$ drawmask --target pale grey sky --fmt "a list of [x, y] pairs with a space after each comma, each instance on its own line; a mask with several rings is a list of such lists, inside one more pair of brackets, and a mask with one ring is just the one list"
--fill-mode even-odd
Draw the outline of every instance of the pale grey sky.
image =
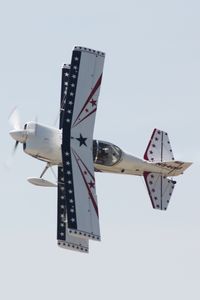
[[[1, 169], [0, 234], [1, 240], [0, 263], [0, 298], [6, 300], [17, 299], [21, 300], [44, 299], [99, 299], [176, 300], [200, 299], [200, 217], [199, 177], [200, 167], [199, 111], [200, 87], [200, 1], [189, 0], [149, 1], [79, 1], [2, 1], [0, 11], [0, 28], [1, 44], [0, 53], [1, 145]], [[15, 156], [11, 170], [4, 168], [4, 162], [8, 158], [14, 144], [8, 134], [9, 129], [8, 116], [13, 106], [18, 105], [23, 123], [37, 117], [40, 122], [52, 125], [57, 115], [59, 107], [61, 68], [62, 64], [70, 62], [71, 52], [75, 44], [101, 50], [106, 52], [104, 74], [95, 128], [95, 137], [113, 142], [134, 155], [142, 157], [152, 131], [155, 127], [168, 131], [176, 158], [196, 162], [178, 181], [167, 212], [153, 211], [144, 183], [141, 178], [106, 174], [96, 174], [98, 200], [100, 209], [102, 242], [90, 242], [90, 255], [85, 255], [59, 249], [56, 244], [56, 189], [33, 188], [25, 179], [29, 176], [39, 176], [44, 164], [25, 155], [20, 146]]]

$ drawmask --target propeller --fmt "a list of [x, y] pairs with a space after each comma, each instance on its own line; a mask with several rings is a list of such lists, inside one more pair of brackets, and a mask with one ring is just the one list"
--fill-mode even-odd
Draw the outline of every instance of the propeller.
[[14, 108], [11, 112], [8, 119], [9, 119], [9, 122], [11, 126], [14, 130], [20, 130], [22, 128], [21, 125], [19, 114], [18, 108], [16, 107], [14, 107]]
[[19, 144], [19, 142], [23, 142], [23, 140], [25, 140], [27, 134], [26, 130], [24, 130], [21, 124], [18, 108], [16, 107], [14, 107], [10, 114], [8, 119], [10, 124], [12, 128], [13, 129], [9, 132], [10, 134], [15, 140], [16, 141], [12, 152], [13, 156], [16, 151]]
[[14, 146], [12, 154], [14, 154], [16, 152], [19, 142], [20, 141], [16, 141]]
[[10, 114], [8, 118], [9, 123], [12, 129], [8, 132], [15, 141], [15, 143], [13, 149], [11, 153], [11, 157], [5, 162], [5, 166], [8, 168], [10, 168], [12, 163], [12, 158], [14, 155], [18, 147], [19, 143], [21, 143], [23, 144], [23, 148], [25, 151], [26, 147], [26, 143], [28, 136], [28, 134], [32, 135], [36, 135], [37, 131], [38, 124], [38, 120], [36, 116], [35, 121], [36, 122], [30, 122], [26, 123], [23, 127], [20, 118], [19, 111], [17, 107], [14, 107]]
[[9, 155], [9, 157], [5, 160], [4, 165], [4, 166], [6, 169], [10, 169], [13, 163], [13, 157], [17, 149], [19, 142], [20, 141], [16, 141], [12, 150], [11, 155]]
[[28, 129], [26, 123], [23, 127], [21, 124], [22, 124], [19, 116], [19, 112], [17, 107], [15, 107], [11, 112], [9, 116], [9, 122], [12, 128], [12, 129], [9, 133], [11, 136], [15, 141], [14, 149], [13, 150], [13, 154], [14, 154], [20, 142], [21, 143], [23, 144], [24, 151], [26, 147], [26, 142], [28, 134], [35, 135], [36, 135], [37, 131], [38, 119], [36, 116], [35, 121], [36, 122], [29, 122], [29, 126], [31, 123], [31, 127], [30, 125]]

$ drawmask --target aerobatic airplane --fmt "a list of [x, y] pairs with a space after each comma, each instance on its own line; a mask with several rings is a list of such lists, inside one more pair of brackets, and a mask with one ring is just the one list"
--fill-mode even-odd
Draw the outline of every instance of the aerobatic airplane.
[[[172, 151], [167, 133], [161, 130], [154, 129], [148, 145], [144, 155], [144, 159], [140, 159], [128, 154], [112, 143], [93, 139], [94, 124], [101, 84], [105, 53], [82, 47], [75, 47], [72, 54], [71, 64], [63, 66], [62, 76], [59, 129], [40, 124], [36, 122], [27, 122], [22, 129], [14, 111], [11, 115], [10, 120], [14, 129], [10, 131], [11, 137], [16, 141], [15, 149], [19, 142], [23, 144], [24, 153], [47, 163], [39, 178], [28, 178], [29, 182], [36, 185], [48, 187], [57, 187], [57, 240], [60, 247], [87, 253], [89, 249], [89, 239], [101, 241], [100, 233], [99, 218], [94, 171], [143, 176], [146, 184], [153, 208], [161, 210], [166, 210], [176, 182], [171, 177], [181, 175], [192, 163], [174, 160]], [[57, 183], [46, 181], [43, 177], [48, 168], [54, 166], [58, 166]]]

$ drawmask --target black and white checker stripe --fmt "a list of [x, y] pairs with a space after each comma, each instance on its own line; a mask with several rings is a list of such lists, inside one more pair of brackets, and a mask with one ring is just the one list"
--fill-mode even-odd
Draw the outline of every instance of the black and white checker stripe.
[[72, 172], [71, 153], [71, 127], [73, 112], [75, 97], [76, 93], [76, 89], [78, 78], [79, 69], [81, 56], [81, 51], [74, 50], [72, 55], [71, 66], [68, 78], [68, 82], [66, 98], [63, 115], [63, 125], [62, 148], [62, 152], [63, 164], [64, 176], [65, 198], [66, 203], [67, 213], [68, 226], [73, 229], [77, 229], [76, 212], [74, 194], [73, 176]]
[[59, 129], [63, 128], [64, 108], [65, 110], [66, 99], [68, 86], [68, 82], [70, 70], [70, 65], [65, 63], [62, 69], [61, 89], [61, 93], [60, 110], [60, 114]]
[[60, 240], [65, 241], [66, 235], [66, 223], [67, 219], [66, 218], [66, 200], [65, 193], [64, 178], [63, 167], [58, 167], [58, 180], [57, 199], [58, 199], [57, 204], [57, 239]]
[[[58, 180], [57, 201], [57, 238], [58, 240], [65, 241], [66, 235], [66, 199], [65, 195], [64, 176], [64, 172], [63, 167], [58, 167]], [[64, 115], [64, 110], [66, 103], [67, 90], [68, 86], [68, 81], [70, 69], [70, 65], [65, 64], [62, 69], [61, 90], [60, 111], [59, 129], [62, 129], [63, 125]]]

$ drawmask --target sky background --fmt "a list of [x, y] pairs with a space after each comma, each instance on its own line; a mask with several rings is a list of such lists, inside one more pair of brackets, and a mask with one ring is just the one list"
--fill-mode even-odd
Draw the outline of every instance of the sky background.
[[[149, 1], [145, 0], [103, 1], [45, 1], [8, 1], [1, 1], [0, 14], [0, 96], [1, 151], [0, 250], [0, 298], [5, 300], [18, 299], [22, 300], [43, 299], [96, 299], [178, 300], [200, 299], [200, 198], [199, 194], [200, 152], [199, 124], [200, 74], [200, 2], [192, 0]], [[114, 143], [135, 156], [142, 157], [152, 132], [155, 127], [168, 132], [176, 159], [195, 162], [184, 175], [179, 177], [168, 210], [163, 212], [153, 210], [142, 178], [107, 174], [96, 174], [102, 242], [90, 242], [90, 254], [86, 255], [58, 248], [56, 244], [56, 189], [35, 188], [26, 181], [26, 177], [39, 176], [45, 164], [24, 154], [19, 146], [10, 170], [5, 167], [5, 163], [10, 156], [14, 143], [9, 134], [8, 116], [14, 106], [18, 106], [23, 124], [37, 117], [38, 121], [52, 126], [58, 114], [59, 108], [62, 63], [70, 63], [72, 50], [75, 45], [85, 46], [106, 52], [105, 67], [95, 127], [95, 137]]]

